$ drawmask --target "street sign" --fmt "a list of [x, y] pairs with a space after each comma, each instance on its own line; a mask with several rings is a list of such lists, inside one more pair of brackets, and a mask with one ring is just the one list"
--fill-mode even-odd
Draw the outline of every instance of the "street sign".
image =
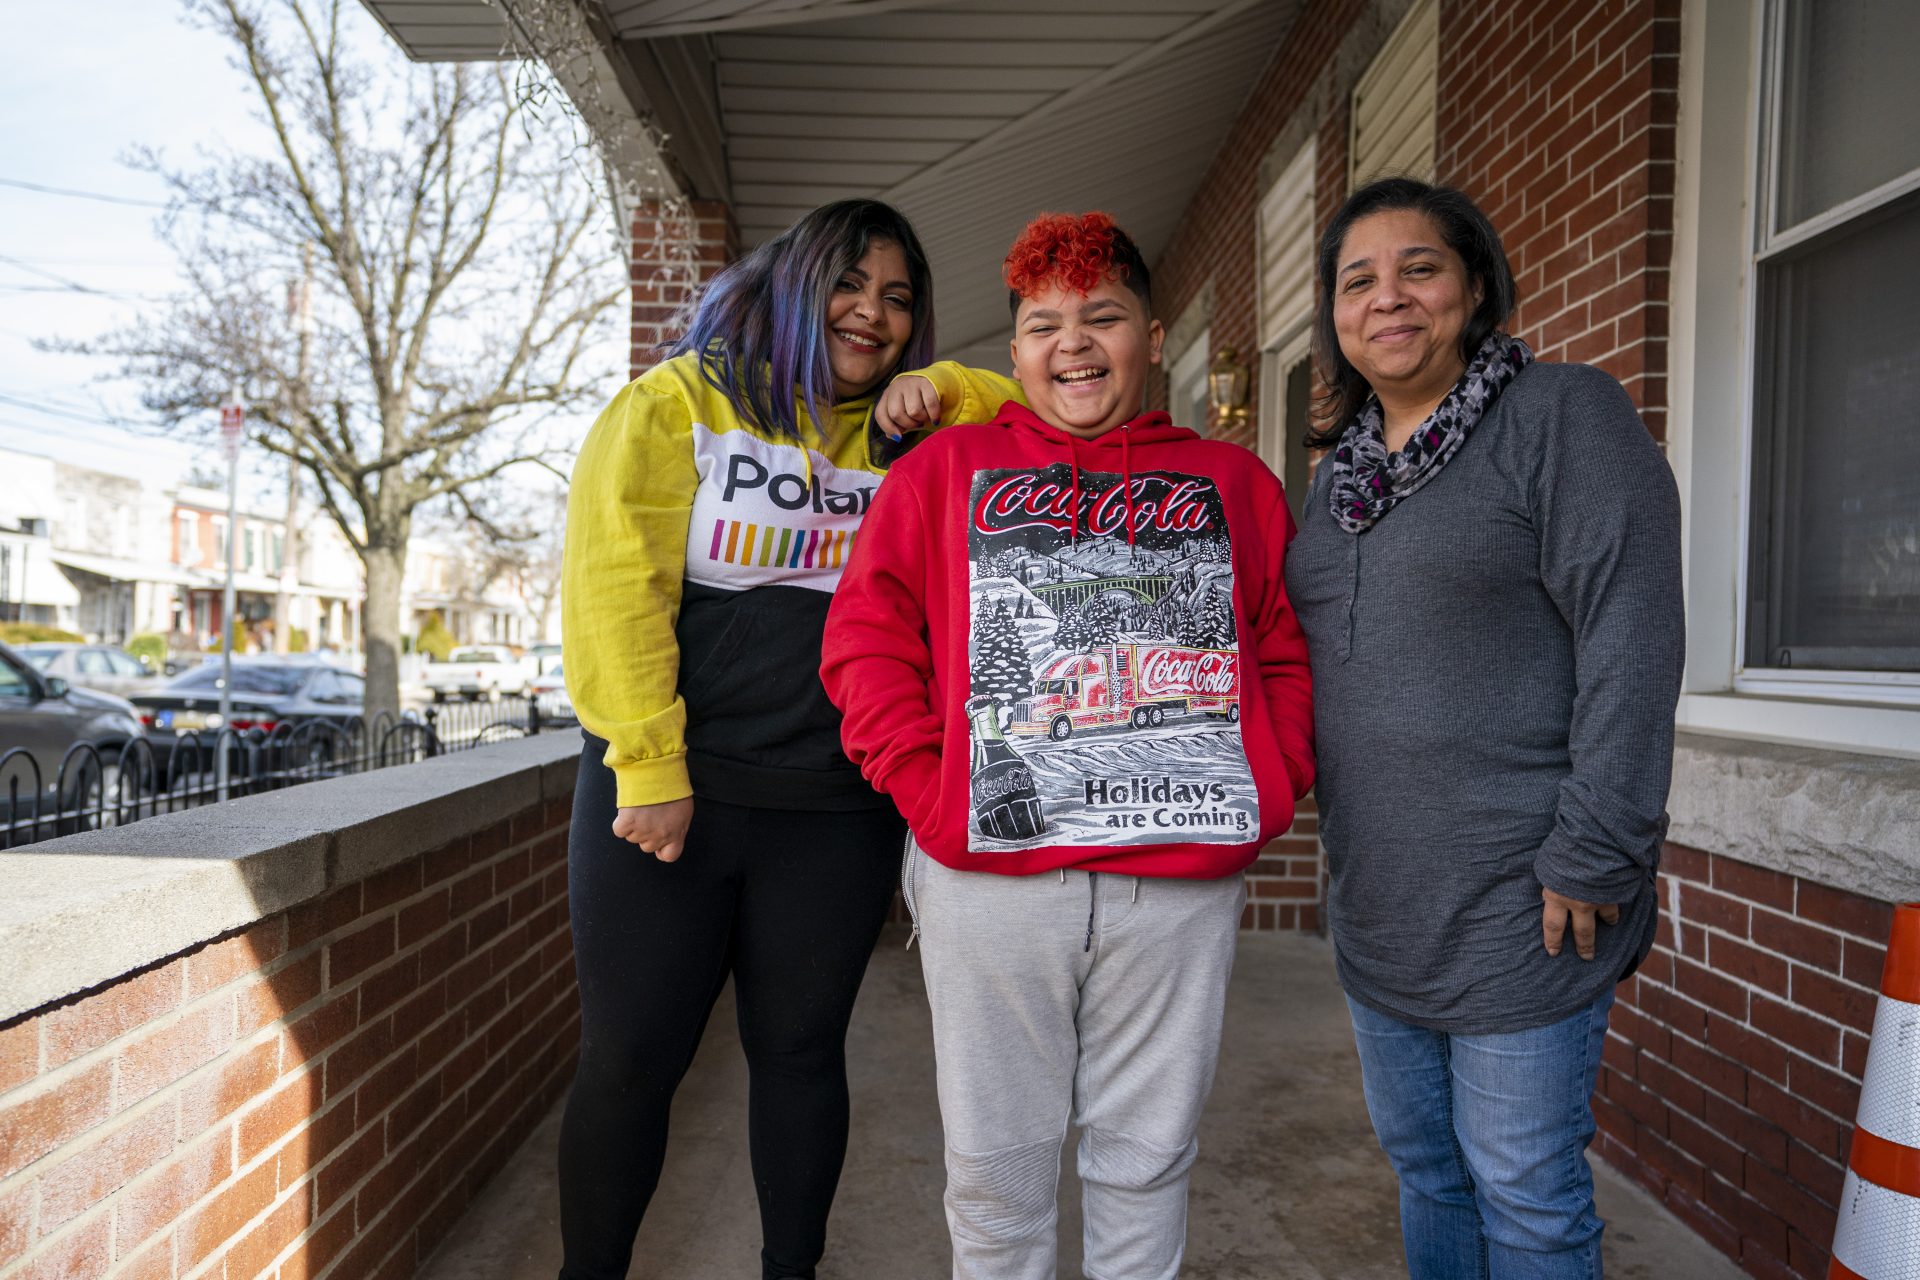
[[243, 434], [244, 410], [240, 404], [228, 404], [221, 408], [221, 428], [223, 447], [229, 460], [237, 459]]

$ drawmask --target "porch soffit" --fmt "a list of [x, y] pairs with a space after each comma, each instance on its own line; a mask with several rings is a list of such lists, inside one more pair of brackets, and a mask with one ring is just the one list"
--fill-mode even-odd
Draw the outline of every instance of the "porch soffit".
[[[1003, 362], [1007, 319], [997, 263], [1026, 220], [1043, 209], [1106, 209], [1133, 234], [1150, 262], [1159, 256], [1251, 86], [1296, 17], [1302, 0], [598, 0], [616, 59], [634, 72], [639, 110], [657, 121], [690, 195], [728, 201], [746, 247], [757, 245], [819, 202], [870, 195], [893, 202], [912, 219], [934, 263], [942, 353]], [[480, 0], [363, 0], [415, 57], [490, 18], [496, 35], [485, 56], [498, 53], [498, 9]]]

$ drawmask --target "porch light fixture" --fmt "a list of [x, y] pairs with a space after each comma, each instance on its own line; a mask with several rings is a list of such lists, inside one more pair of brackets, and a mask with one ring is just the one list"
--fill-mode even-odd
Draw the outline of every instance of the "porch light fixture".
[[1208, 375], [1208, 400], [1218, 425], [1226, 426], [1244, 423], [1248, 417], [1249, 375], [1248, 368], [1231, 346], [1221, 348], [1210, 363]]

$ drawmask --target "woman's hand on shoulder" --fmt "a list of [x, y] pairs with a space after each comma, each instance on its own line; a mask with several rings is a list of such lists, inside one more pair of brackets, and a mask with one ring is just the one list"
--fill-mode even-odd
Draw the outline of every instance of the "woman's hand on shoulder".
[[874, 410], [874, 421], [889, 438], [900, 440], [907, 431], [936, 426], [939, 422], [942, 411], [940, 396], [933, 382], [922, 374], [903, 374], [894, 378], [880, 396]]
[[617, 838], [632, 842], [644, 851], [653, 853], [659, 861], [671, 863], [681, 856], [693, 813], [693, 798], [687, 798], [655, 804], [619, 808], [611, 829]]

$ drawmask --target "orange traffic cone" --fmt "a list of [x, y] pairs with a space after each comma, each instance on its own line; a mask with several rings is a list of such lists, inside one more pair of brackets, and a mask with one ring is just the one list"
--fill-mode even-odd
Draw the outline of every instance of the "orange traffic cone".
[[1829, 1280], [1920, 1280], [1920, 902], [1896, 907], [1886, 960], [1832, 1252]]

